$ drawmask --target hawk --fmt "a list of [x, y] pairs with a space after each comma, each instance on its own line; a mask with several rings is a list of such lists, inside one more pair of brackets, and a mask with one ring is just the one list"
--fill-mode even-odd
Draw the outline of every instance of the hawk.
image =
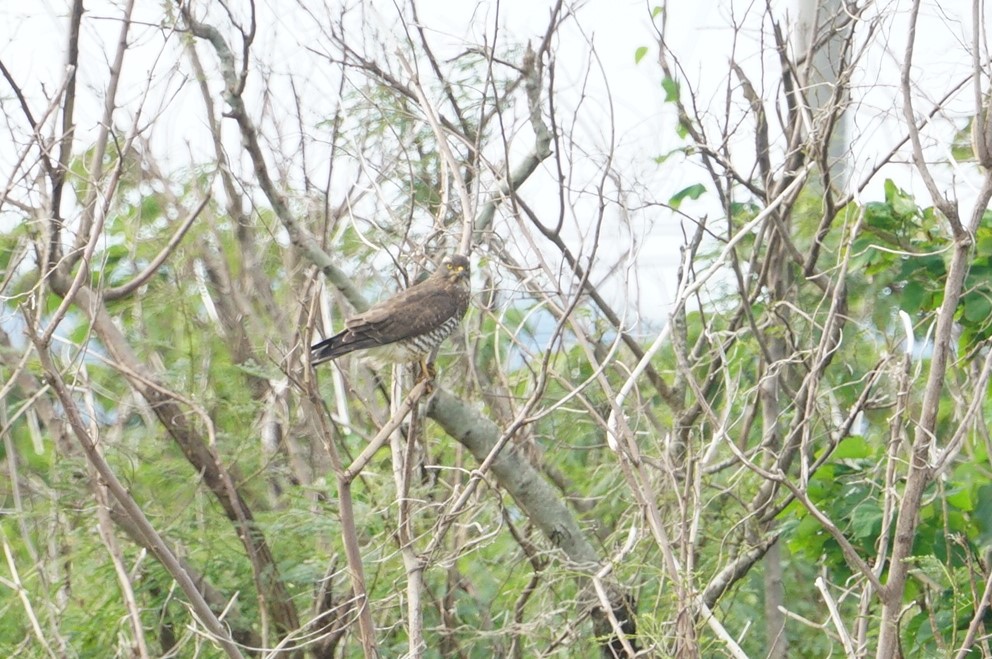
[[431, 276], [392, 297], [378, 303], [365, 312], [346, 320], [343, 331], [312, 346], [310, 350], [310, 364], [316, 365], [358, 350], [367, 350], [366, 355], [372, 363], [380, 366], [420, 361], [423, 376], [434, 375], [427, 364], [427, 358], [458, 325], [468, 308], [470, 297], [470, 265], [467, 256], [456, 254], [444, 258], [439, 267]]

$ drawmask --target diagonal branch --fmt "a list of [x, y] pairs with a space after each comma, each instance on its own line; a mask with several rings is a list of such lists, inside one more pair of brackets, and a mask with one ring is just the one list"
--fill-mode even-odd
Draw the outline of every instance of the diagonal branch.
[[89, 433], [73, 398], [59, 372], [52, 361], [48, 345], [42, 338], [29, 315], [25, 314], [34, 344], [43, 368], [46, 380], [59, 399], [70, 426], [87, 458], [97, 471], [109, 491], [125, 511], [158, 559], [182, 588], [199, 620], [232, 659], [240, 659], [242, 654], [231, 638], [229, 630], [221, 624], [186, 571], [158, 533], [100, 453]]
[[294, 246], [323, 271], [325, 275], [345, 296], [357, 311], [363, 311], [368, 307], [360, 291], [329, 254], [322, 249], [318, 241], [296, 218], [283, 195], [278, 190], [270, 174], [259, 142], [257, 130], [248, 114], [243, 100], [241, 79], [236, 70], [234, 56], [220, 32], [213, 26], [196, 20], [192, 15], [187, 4], [181, 4], [181, 13], [192, 33], [197, 37], [210, 43], [218, 57], [226, 87], [225, 99], [231, 109], [227, 115], [237, 122], [245, 149], [250, 157], [259, 186], [271, 205], [276, 215], [285, 227]]
[[[255, 523], [253, 513], [234, 485], [239, 479], [224, 468], [217, 454], [190, 422], [181, 403], [190, 404], [161, 384], [144, 366], [111, 316], [99, 295], [87, 286], [81, 286], [75, 291], [74, 302], [88, 317], [96, 334], [109, 353], [109, 363], [123, 374], [133, 388], [141, 394], [171, 437], [221, 505], [228, 519], [235, 525], [252, 567], [259, 598], [264, 602], [264, 610], [271, 614], [277, 629], [284, 633], [295, 630], [299, 625], [295, 606], [280, 577], [280, 572], [263, 533]], [[68, 292], [55, 286], [59, 283], [56, 277], [52, 283], [57, 294], [64, 295]]]

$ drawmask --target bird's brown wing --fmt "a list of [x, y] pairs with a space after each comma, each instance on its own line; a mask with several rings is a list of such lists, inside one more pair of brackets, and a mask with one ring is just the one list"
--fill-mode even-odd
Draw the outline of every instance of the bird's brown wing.
[[345, 330], [311, 347], [311, 364], [318, 364], [354, 351], [393, 343], [429, 332], [453, 316], [464, 314], [468, 296], [448, 289], [435, 280], [429, 279], [375, 305], [365, 312], [347, 320]]
[[370, 345], [384, 345], [427, 333], [434, 329], [459, 312], [459, 294], [435, 282], [428, 280], [374, 306], [367, 311], [346, 321], [346, 329], [360, 341], [362, 337], [371, 341]]

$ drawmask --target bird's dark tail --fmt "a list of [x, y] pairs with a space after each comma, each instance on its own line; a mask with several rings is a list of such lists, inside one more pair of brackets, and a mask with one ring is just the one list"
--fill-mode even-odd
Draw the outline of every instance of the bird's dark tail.
[[324, 362], [329, 361], [339, 356], [351, 351], [349, 346], [342, 345], [342, 334], [338, 334], [322, 341], [310, 347], [310, 363], [315, 366]]

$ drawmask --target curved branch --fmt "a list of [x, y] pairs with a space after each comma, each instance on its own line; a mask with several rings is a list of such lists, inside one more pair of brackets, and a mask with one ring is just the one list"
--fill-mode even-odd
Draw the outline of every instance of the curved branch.
[[127, 283], [106, 290], [103, 294], [103, 299], [109, 301], [119, 300], [130, 295], [148, 281], [171, 254], [182, 240], [185, 235], [212, 197], [209, 191], [205, 197], [181, 224], [169, 242], [144, 270]]

